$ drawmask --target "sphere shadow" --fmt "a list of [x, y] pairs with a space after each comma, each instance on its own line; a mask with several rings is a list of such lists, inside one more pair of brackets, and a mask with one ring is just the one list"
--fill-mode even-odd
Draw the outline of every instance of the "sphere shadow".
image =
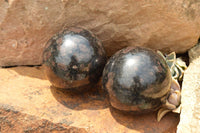
[[111, 114], [116, 121], [120, 124], [130, 129], [132, 129], [143, 132], [157, 133], [164, 132], [176, 132], [176, 128], [179, 122], [179, 115], [172, 113], [167, 114], [167, 116], [165, 116], [159, 123], [156, 119], [156, 113], [158, 112], [154, 112], [142, 114], [133, 114], [129, 112], [126, 112], [118, 110], [110, 106], [110, 110]]
[[75, 110], [82, 110], [84, 109], [95, 110], [107, 108], [109, 107], [109, 103], [108, 101], [107, 94], [101, 87], [101, 85], [97, 84], [99, 85], [95, 85], [95, 86], [84, 91], [79, 92], [77, 91], [72, 91], [64, 89], [57, 88], [52, 86], [50, 88], [53, 95], [56, 100], [63, 105], [68, 108]]

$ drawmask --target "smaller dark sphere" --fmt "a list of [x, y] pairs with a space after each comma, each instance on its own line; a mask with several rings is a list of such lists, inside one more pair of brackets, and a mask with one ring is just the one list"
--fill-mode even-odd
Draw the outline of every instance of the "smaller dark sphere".
[[97, 83], [102, 74], [103, 69], [106, 62], [106, 54], [101, 42], [90, 31], [80, 28], [70, 28], [59, 33], [52, 37], [48, 42], [43, 54], [43, 64], [46, 75], [48, 79], [52, 84], [54, 86], [58, 88], [62, 88], [76, 90], [85, 89]]
[[123, 111], [127, 111], [135, 113], [143, 113], [153, 111], [159, 108], [166, 99], [170, 91], [171, 81], [172, 80], [170, 70], [164, 58], [163, 58], [158, 54], [152, 50], [147, 48], [137, 47], [128, 47], [119, 51], [111, 57], [104, 68], [102, 81], [103, 83], [103, 88], [106, 89], [109, 95], [111, 105], [115, 108]]

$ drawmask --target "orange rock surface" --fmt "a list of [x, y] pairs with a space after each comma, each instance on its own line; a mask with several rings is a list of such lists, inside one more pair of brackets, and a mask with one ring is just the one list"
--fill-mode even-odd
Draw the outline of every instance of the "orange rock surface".
[[36, 132], [40, 131], [53, 132], [75, 132], [82, 133], [86, 132], [91, 133], [169, 133], [176, 132], [176, 128], [179, 121], [179, 115], [170, 113], [159, 122], [156, 121], [156, 113], [141, 115], [129, 115], [116, 110], [111, 107], [104, 91], [102, 91], [100, 83], [94, 88], [87, 92], [80, 94], [68, 92], [64, 90], [54, 88], [44, 76], [42, 71], [43, 67], [15, 67], [11, 68], [1, 68], [0, 71], [0, 133], [9, 132], [20, 132], [31, 131]]

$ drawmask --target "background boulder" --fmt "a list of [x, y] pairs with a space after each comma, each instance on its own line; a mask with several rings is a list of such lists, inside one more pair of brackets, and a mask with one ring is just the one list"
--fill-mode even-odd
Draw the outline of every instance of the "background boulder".
[[38, 65], [42, 63], [42, 53], [46, 43], [51, 36], [59, 31], [72, 26], [79, 26], [90, 30], [98, 36], [102, 41], [109, 57], [118, 50], [128, 46], [135, 45], [153, 48], [154, 49], [158, 49], [164, 52], [174, 51], [178, 53], [183, 53], [196, 44], [200, 35], [200, 2], [196, 0], [187, 1], [183, 0], [166, 1], [162, 0], [120, 0], [116, 1], [88, 0], [39, 0], [35, 1], [19, 0], [0, 0], [0, 66], [27, 65]]

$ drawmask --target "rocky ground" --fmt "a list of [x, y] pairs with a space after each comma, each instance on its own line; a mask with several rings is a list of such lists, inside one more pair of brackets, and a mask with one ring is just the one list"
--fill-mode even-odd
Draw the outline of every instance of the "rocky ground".
[[179, 121], [179, 115], [170, 113], [161, 120], [161, 122], [157, 122], [156, 117], [156, 112], [151, 114], [135, 116], [119, 112], [110, 107], [108, 100], [105, 94], [101, 89], [100, 85], [90, 91], [83, 94], [76, 94], [53, 88], [49, 82], [44, 76], [42, 71], [43, 67], [16, 67], [12, 68], [4, 68], [0, 69], [0, 133], [13, 132], [24, 132], [28, 131], [32, 132], [43, 131], [59, 131], [68, 132], [72, 131], [78, 133], [82, 132], [101, 133], [110, 133], [114, 132], [129, 133], [142, 133], [140, 132], [156, 133], [167, 132], [172, 133], [176, 131], [176, 128]]

